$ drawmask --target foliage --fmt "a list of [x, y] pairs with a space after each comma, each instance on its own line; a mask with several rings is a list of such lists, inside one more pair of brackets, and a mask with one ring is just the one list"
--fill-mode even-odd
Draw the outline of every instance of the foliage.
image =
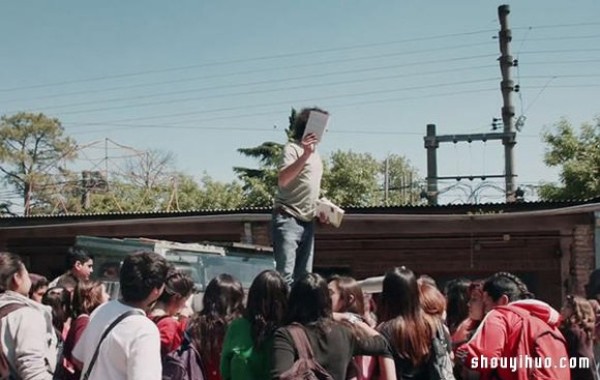
[[[233, 169], [242, 183], [245, 196], [245, 200], [244, 205], [250, 207], [267, 207], [273, 205], [274, 195], [277, 191], [278, 171], [278, 163], [283, 150], [284, 144], [267, 141], [258, 146], [249, 148], [239, 148], [238, 152], [247, 157], [257, 159], [259, 163], [259, 168], [234, 167]], [[291, 138], [293, 125], [297, 114], [296, 110], [292, 107], [288, 121], [288, 126], [285, 130], [287, 139]]]
[[345, 152], [338, 150], [332, 154], [329, 160], [330, 169], [324, 175], [322, 186], [328, 199], [341, 206], [369, 206], [377, 204], [380, 199], [380, 194], [381, 188], [378, 182], [378, 175], [381, 169], [381, 164], [368, 153], [356, 153], [351, 151]]
[[554, 127], [555, 131], [545, 133], [543, 138], [548, 146], [544, 161], [550, 167], [560, 167], [560, 185], [546, 183], [541, 186], [539, 193], [541, 198], [549, 200], [584, 199], [600, 196], [600, 117], [595, 120], [595, 124], [587, 123], [583, 124], [578, 134], [567, 120], [560, 120]]
[[59, 193], [68, 176], [62, 168], [62, 164], [72, 160], [76, 157], [77, 146], [74, 140], [64, 135], [64, 130], [58, 119], [50, 118], [41, 113], [37, 114], [20, 112], [12, 116], [3, 116], [0, 120], [0, 170], [3, 182], [18, 193], [22, 198], [23, 202], [24, 214], [28, 215], [34, 210], [50, 207], [52, 197]]

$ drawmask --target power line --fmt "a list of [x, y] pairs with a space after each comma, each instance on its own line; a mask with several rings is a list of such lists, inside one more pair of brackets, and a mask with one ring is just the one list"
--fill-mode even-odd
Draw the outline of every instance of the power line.
[[[107, 123], [124, 122], [146, 120], [161, 118], [167, 118], [199, 114], [212, 113], [237, 110], [242, 109], [267, 107], [268, 106], [293, 104], [311, 102], [318, 100], [323, 101], [323, 100], [379, 94], [406, 91], [418, 90], [430, 88], [436, 88], [487, 82], [498, 80], [497, 76], [492, 78], [480, 79], [468, 81], [449, 82], [445, 83], [417, 86], [392, 89], [368, 91], [348, 94], [326, 96], [317, 98], [289, 100], [280, 102], [256, 104], [241, 106], [224, 107], [220, 108], [198, 111], [184, 112], [154, 116], [149, 116], [123, 119], [119, 120], [106, 122]], [[105, 109], [96, 109], [95, 111], [101, 111]], [[84, 112], [92, 112], [92, 110], [88, 110]], [[72, 112], [63, 114], [72, 114]], [[82, 113], [83, 111], [76, 113]]]
[[[276, 92], [283, 91], [287, 91], [311, 88], [328, 87], [347, 84], [351, 84], [405, 77], [410, 76], [406, 74], [399, 74], [397, 75], [390, 75], [373, 78], [347, 80], [334, 82], [282, 87], [271, 89], [251, 90], [240, 92], [212, 95], [208, 95], [196, 97], [161, 100], [143, 103], [131, 104], [107, 107], [61, 112], [60, 115], [69, 115], [123, 109], [127, 109], [176, 103], [183, 103], [193, 101], [213, 99], [247, 95], [252, 95]], [[435, 85], [419, 86], [406, 89], [411, 90], [439, 86]], [[390, 90], [393, 91], [402, 91], [400, 90]], [[469, 81], [464, 82], [469, 84]]]
[[83, 79], [41, 84], [11, 88], [0, 89], [0, 92], [7, 92], [38, 88], [42, 88], [68, 85], [78, 83], [85, 83], [105, 80], [108, 79], [115, 79], [167, 72], [179, 71], [212, 66], [221, 66], [230, 64], [250, 62], [310, 55], [365, 48], [367, 47], [386, 46], [411, 42], [415, 42], [439, 39], [452, 38], [463, 36], [494, 32], [494, 30], [487, 30], [481, 30], [457, 33], [436, 35], [427, 37], [420, 37], [387, 42], [373, 43], [321, 49], [299, 52], [272, 55], [247, 58], [242, 58], [230, 60], [209, 62], [200, 64], [159, 69], [95, 77]]
[[[120, 127], [83, 132], [77, 131], [70, 134], [75, 135], [103, 132], [109, 132], [117, 130], [144, 128], [196, 130], [236, 131], [260, 131], [264, 132], [275, 131], [279, 132], [281, 129], [267, 128], [247, 128], [238, 127], [228, 128], [208, 126], [209, 127], [193, 126], [177, 126], [180, 122], [165, 124], [138, 124], [114, 123], [90, 122], [86, 123], [74, 123], [73, 127], [78, 125], [83, 127], [92, 126], [105, 126], [107, 125]], [[338, 104], [332, 104], [331, 108], [357, 107], [361, 105], [390, 103], [408, 100], [452, 96], [464, 94], [488, 92], [496, 91], [496, 88], [486, 88], [484, 89], [470, 90], [431, 94], [422, 96], [413, 96], [400, 98], [384, 99]], [[183, 121], [189, 123], [197, 123], [210, 121], [235, 119], [258, 116], [273, 115], [280, 115], [282, 111], [278, 110], [277, 111], [217, 117]]]
[[[375, 71], [379, 71], [410, 66], [420, 66], [424, 64], [423, 62], [417, 62], [408, 64], [390, 65], [349, 70], [313, 74], [279, 79], [259, 81], [225, 85], [214, 86], [144, 95], [82, 102], [58, 105], [49, 107], [52, 110], [74, 107], [85, 105], [117, 102], [124, 101], [144, 99], [149, 99], [159, 97], [223, 89], [245, 87], [267, 84], [279, 83], [305, 79], [310, 79]], [[493, 65], [480, 65], [467, 67], [409, 73], [382, 76], [325, 83], [320, 83], [316, 85], [306, 85], [293, 87], [279, 88], [263, 90], [252, 90], [252, 94], [259, 92], [266, 92], [333, 85], [355, 83], [405, 77], [414, 77], [460, 71], [465, 71], [478, 69], [496, 67]], [[248, 92], [232, 93], [199, 98], [195, 99], [206, 99], [214, 97], [235, 96], [248, 94]], [[479, 56], [462, 57], [447, 60], [446, 62], [465, 60], [483, 57]], [[164, 104], [165, 100], [158, 103], [153, 103], [148, 105], [159, 104]], [[487, 58], [491, 55], [483, 55]], [[439, 59], [434, 62], [439, 63]], [[181, 101], [177, 99], [172, 101]]]

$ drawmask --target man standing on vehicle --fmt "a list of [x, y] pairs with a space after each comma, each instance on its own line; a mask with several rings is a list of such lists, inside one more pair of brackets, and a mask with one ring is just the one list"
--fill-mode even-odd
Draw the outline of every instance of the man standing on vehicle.
[[281, 273], [288, 285], [305, 274], [312, 272], [314, 244], [314, 220], [316, 216], [316, 202], [319, 196], [323, 169], [323, 164], [316, 148], [319, 141], [316, 135], [312, 133], [303, 136], [311, 112], [328, 113], [318, 108], [306, 108], [301, 110], [292, 125], [292, 140], [285, 145], [279, 167], [278, 182], [278, 189], [274, 203], [272, 219], [272, 231], [274, 254], [276, 265], [276, 270]]

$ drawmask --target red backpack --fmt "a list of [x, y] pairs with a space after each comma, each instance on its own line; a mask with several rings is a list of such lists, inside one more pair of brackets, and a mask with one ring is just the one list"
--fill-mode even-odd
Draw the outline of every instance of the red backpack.
[[526, 364], [525, 356], [520, 364], [527, 367], [527, 379], [544, 380], [570, 380], [571, 376], [569, 366], [569, 359], [566, 346], [566, 342], [564, 337], [557, 327], [550, 326], [543, 320], [520, 308], [508, 305], [495, 307], [505, 309], [519, 316], [522, 322], [521, 334], [519, 340], [519, 354], [526, 356], [532, 360]]

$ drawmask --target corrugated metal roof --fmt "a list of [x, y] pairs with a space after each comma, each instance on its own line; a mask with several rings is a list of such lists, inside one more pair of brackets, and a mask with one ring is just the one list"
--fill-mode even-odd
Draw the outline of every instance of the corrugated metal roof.
[[[480, 213], [503, 213], [546, 210], [589, 204], [600, 203], [600, 197], [582, 200], [540, 201], [530, 202], [500, 203], [466, 204], [426, 205], [396, 205], [374, 206], [348, 206], [344, 208], [347, 214], [457, 214]], [[154, 218], [188, 216], [241, 214], [266, 214], [271, 213], [272, 207], [248, 207], [232, 209], [206, 209], [151, 212], [120, 212], [65, 214], [33, 215], [29, 216], [3, 216], [0, 220], [5, 221], [10, 221], [71, 220], [107, 220], [149, 217]]]

